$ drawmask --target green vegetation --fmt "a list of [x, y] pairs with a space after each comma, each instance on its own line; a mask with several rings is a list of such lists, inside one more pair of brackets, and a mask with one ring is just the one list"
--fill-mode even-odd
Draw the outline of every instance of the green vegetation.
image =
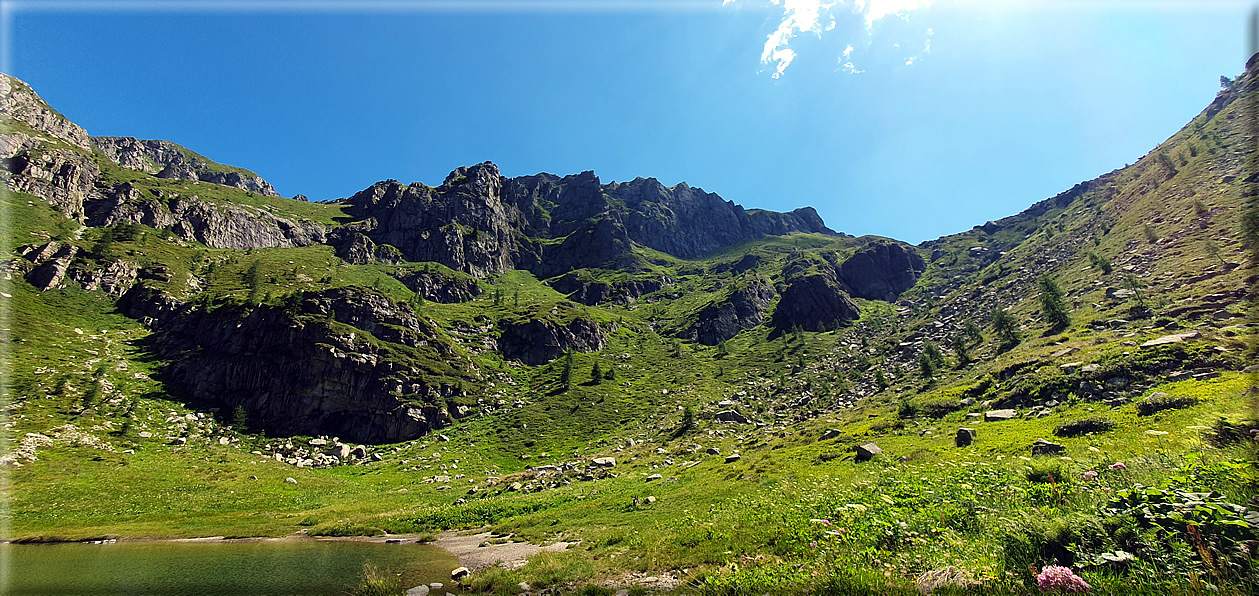
[[[1244, 189], [1220, 176], [1247, 135], [1232, 103], [1212, 117], [1201, 116], [1141, 162], [1039, 204], [1027, 212], [919, 247], [927, 268], [914, 286], [891, 301], [858, 299], [859, 319], [821, 332], [753, 325], [709, 346], [689, 340], [701, 312], [757, 281], [781, 291], [789, 272], [833, 269], [871, 239], [809, 234], [765, 237], [688, 260], [637, 247], [624, 270], [587, 269], [573, 273], [583, 284], [648, 288], [588, 306], [525, 270], [474, 278], [429, 261], [349, 265], [325, 245], [244, 250], [213, 249], [170, 231], [130, 223], [86, 229], [29, 194], [7, 194], [11, 243], [23, 255], [54, 239], [80, 248], [70, 273], [100, 273], [112, 265], [134, 266], [143, 286], [227, 321], [215, 333], [259, 313], [277, 313], [292, 330], [315, 326], [363, 348], [360, 364], [442, 388], [402, 403], [435, 407], [444, 426], [417, 439], [366, 447], [370, 455], [329, 467], [297, 466], [294, 453], [324, 450], [332, 437], [273, 436], [230, 395], [215, 409], [181, 399], [158, 352], [162, 330], [125, 315], [125, 301], [69, 276], [64, 287], [39, 291], [21, 276], [35, 265], [15, 254], [4, 293], [11, 316], [8, 420], [13, 459], [7, 538], [65, 540], [114, 535], [133, 537], [371, 536], [406, 533], [430, 539], [446, 531], [489, 530], [495, 541], [568, 542], [568, 550], [535, 554], [522, 567], [479, 570], [460, 585], [480, 593], [518, 593], [521, 582], [560, 593], [646, 592], [649, 575], [682, 591], [715, 594], [975, 592], [1032, 593], [1039, 569], [1066, 565], [1101, 593], [1244, 594], [1257, 592], [1254, 547], [1259, 535], [1254, 376], [1243, 371], [1253, 359], [1254, 322], [1245, 317], [1246, 268], [1231, 266], [1259, 247], [1254, 211], [1241, 211]], [[332, 226], [346, 219], [340, 206], [267, 198], [215, 185], [157, 178], [101, 163], [107, 182], [133, 184], [143, 196], [202, 201], [214, 208]], [[582, 320], [599, 331], [598, 350], [587, 352], [557, 338], [550, 363], [528, 367], [493, 350], [507, 326], [538, 321], [559, 329]], [[348, 287], [403, 314], [389, 321], [358, 321], [347, 312], [303, 313], [304, 295]], [[426, 300], [403, 280], [421, 274], [468, 284], [476, 295], [457, 304]], [[358, 594], [398, 593], [387, 573], [365, 568]], [[387, 340], [403, 318], [422, 339], [413, 345]], [[858, 463], [854, 448], [876, 442], [885, 455]], [[1032, 455], [1036, 437], [1060, 442], [1059, 454]]]

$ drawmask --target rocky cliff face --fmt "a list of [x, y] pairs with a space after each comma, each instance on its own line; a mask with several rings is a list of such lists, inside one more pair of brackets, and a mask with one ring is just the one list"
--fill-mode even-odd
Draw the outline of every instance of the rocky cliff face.
[[788, 284], [774, 312], [772, 320], [773, 326], [782, 331], [798, 325], [806, 331], [822, 331], [836, 328], [860, 317], [860, 310], [844, 289], [831, 268], [812, 268], [788, 279]]
[[47, 137], [29, 135], [21, 132], [12, 131], [0, 136], [0, 165], [4, 166], [0, 174], [0, 180], [11, 190], [43, 198], [55, 209], [67, 217], [82, 221], [85, 201], [92, 195], [95, 183], [100, 174], [99, 167], [92, 158], [79, 149], [49, 142]]
[[639, 297], [660, 290], [674, 282], [666, 276], [655, 278], [634, 278], [612, 282], [597, 281], [579, 272], [570, 272], [548, 283], [560, 293], [568, 294], [571, 300], [591, 306], [610, 301], [619, 304], [627, 304]]
[[405, 186], [395, 181], [380, 182], [348, 199], [346, 211], [357, 220], [355, 229], [376, 243], [394, 245], [408, 261], [433, 261], [479, 277], [512, 269], [516, 244], [514, 226], [520, 215], [502, 200], [503, 180], [495, 165], [487, 163], [453, 171], [440, 187], [432, 188], [419, 184]]
[[173, 178], [214, 183], [238, 188], [255, 193], [276, 197], [280, 196], [269, 182], [250, 171], [220, 165], [177, 144], [161, 140], [141, 140], [130, 137], [93, 137], [91, 141], [94, 147], [107, 158], [120, 166], [154, 175], [159, 178]]
[[110, 189], [100, 191], [84, 205], [87, 224], [94, 226], [109, 226], [122, 222], [133, 222], [160, 229], [169, 229], [183, 239], [200, 242], [214, 248], [245, 249], [306, 246], [323, 243], [327, 237], [324, 225], [306, 221], [294, 221], [251, 206], [203, 200], [196, 195], [168, 195], [142, 191], [129, 183], [124, 183]]
[[11, 76], [0, 74], [0, 118], [7, 118], [27, 128], [63, 142], [71, 147], [90, 152], [92, 148], [90, 137], [85, 130], [54, 110], [25, 83]]
[[587, 221], [573, 231], [558, 245], [550, 245], [543, 248], [541, 261], [530, 268], [537, 276], [545, 278], [584, 268], [633, 269], [637, 261], [631, 254], [632, 244], [626, 229], [621, 223], [610, 218], [599, 218]]
[[500, 322], [501, 333], [498, 342], [498, 349], [506, 357], [518, 360], [527, 365], [537, 366], [548, 363], [568, 351], [593, 352], [602, 349], [606, 342], [606, 335], [594, 320], [583, 318], [577, 318], [565, 325], [543, 318], [536, 318], [521, 322]]
[[[625, 183], [602, 184], [592, 171], [561, 177], [549, 174], [509, 178], [500, 176], [496, 165], [486, 163], [453, 171], [439, 188], [413, 184], [406, 187], [395, 181], [381, 182], [347, 200], [354, 230], [376, 243], [396, 245], [407, 260], [436, 260], [454, 269], [482, 276], [516, 268], [529, 270], [543, 278], [586, 267], [622, 268], [635, 265], [629, 256], [635, 243], [681, 257], [692, 257], [747, 239], [773, 234], [808, 232], [833, 234], [810, 207], [787, 213], [749, 210], [683, 183], [667, 188], [654, 179], [638, 179]], [[366, 254], [361, 241], [346, 235], [338, 245], [342, 257]]]
[[697, 313], [695, 322], [684, 333], [694, 340], [706, 345], [716, 345], [735, 336], [742, 330], [756, 327], [764, 321], [765, 313], [776, 294], [772, 285], [764, 278], [758, 275], [752, 275], [749, 279], [743, 280], [739, 287], [730, 292], [726, 297], [705, 307]]
[[482, 289], [474, 279], [449, 277], [436, 272], [414, 271], [393, 276], [426, 300], [441, 303], [456, 303], [469, 301], [482, 293]]
[[[228, 305], [212, 309], [191, 305], [137, 286], [121, 303], [126, 312], [154, 327], [153, 347], [159, 355], [172, 360], [162, 371], [163, 380], [190, 400], [230, 408], [242, 405], [252, 422], [275, 434], [329, 434], [364, 442], [392, 442], [414, 438], [452, 423], [444, 401], [461, 390], [434, 372], [434, 364], [458, 359], [448, 345], [440, 341], [431, 325], [382, 295], [360, 288], [343, 288], [307, 294], [286, 307]], [[390, 349], [389, 344], [406, 345], [414, 350]]]
[[926, 264], [913, 248], [896, 242], [877, 241], [868, 244], [838, 266], [838, 277], [850, 295], [864, 299], [892, 301], [903, 292], [913, 286], [926, 268]]

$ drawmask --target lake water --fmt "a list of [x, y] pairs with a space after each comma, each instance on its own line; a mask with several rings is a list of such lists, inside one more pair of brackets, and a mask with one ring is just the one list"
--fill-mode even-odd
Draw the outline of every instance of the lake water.
[[0, 562], [4, 562], [0, 594], [25, 595], [304, 595], [344, 595], [361, 581], [364, 562], [401, 575], [404, 588], [435, 582], [450, 584], [450, 571], [459, 564], [454, 556], [436, 547], [416, 544], [390, 544], [344, 541], [304, 541], [300, 542], [210, 542], [196, 543], [142, 542], [93, 545], [80, 543], [25, 545], [0, 544]]

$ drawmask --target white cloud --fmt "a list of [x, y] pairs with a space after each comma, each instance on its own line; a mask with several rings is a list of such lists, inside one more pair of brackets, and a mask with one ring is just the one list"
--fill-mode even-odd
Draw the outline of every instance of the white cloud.
[[[911, 12], [931, 6], [932, 0], [768, 0], [772, 5], [782, 7], [783, 15], [778, 27], [767, 36], [761, 56], [762, 64], [773, 67], [773, 78], [780, 78], [799, 54], [789, 46], [800, 33], [810, 32], [820, 36], [837, 28], [839, 18], [845, 15], [835, 15], [837, 6], [848, 4], [851, 8], [847, 13], [861, 21], [864, 26], [867, 42], [874, 33], [875, 23], [891, 15], [907, 20]], [[851, 73], [862, 72], [854, 67], [850, 57], [853, 52], [853, 45], [849, 44], [840, 59], [842, 69]], [[924, 53], [930, 53], [930, 39], [924, 47]], [[723, 0], [723, 6], [731, 4], [738, 0]], [[913, 56], [905, 64], [910, 65], [919, 58]], [[927, 36], [933, 32], [928, 28]]]
[[[767, 65], [774, 63], [775, 67], [774, 78], [780, 77], [796, 56], [796, 52], [789, 47], [790, 41], [800, 33], [811, 32], [820, 35], [822, 31], [821, 17], [824, 12], [829, 13], [830, 9], [835, 6], [836, 2], [826, 2], [822, 0], [770, 0], [773, 4], [783, 6], [784, 15], [777, 29], [768, 36], [762, 52], [761, 62]], [[723, 0], [723, 5], [733, 2], [735, 0]]]
[[867, 29], [872, 28], [875, 22], [889, 15], [894, 15], [905, 19], [911, 11], [930, 6], [932, 0], [856, 0], [855, 12], [863, 14]]

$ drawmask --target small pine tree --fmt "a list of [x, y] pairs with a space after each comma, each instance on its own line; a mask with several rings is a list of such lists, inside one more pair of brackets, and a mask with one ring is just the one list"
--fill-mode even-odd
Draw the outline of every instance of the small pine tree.
[[600, 365], [598, 360], [596, 360], [593, 365], [591, 373], [591, 382], [596, 385], [602, 382], [603, 378], [603, 372]]
[[1148, 243], [1152, 244], [1158, 241], [1159, 238], [1157, 233], [1153, 227], [1146, 223], [1143, 227], [1143, 233], [1147, 242]]
[[1103, 274], [1110, 274], [1113, 270], [1113, 266], [1110, 260], [1103, 256], [1102, 256], [1095, 252], [1090, 252], [1089, 257], [1091, 264], [1095, 267], [1102, 270]]
[[945, 359], [943, 353], [937, 344], [930, 342], [926, 342], [924, 346], [924, 352], [933, 362], [938, 369], [941, 366], [945, 363]]
[[494, 297], [493, 302], [495, 306], [500, 306], [502, 303], [502, 294], [501, 289], [496, 288], [494, 292]]
[[1018, 328], [1018, 324], [1014, 316], [1004, 309], [998, 309], [993, 312], [991, 325], [1000, 342], [1000, 349], [1008, 349], [1018, 344], [1021, 340], [1021, 335]]
[[572, 371], [574, 356], [573, 358], [573, 353], [570, 349], [566, 354], [564, 364], [561, 372], [560, 381], [566, 392], [571, 388]]
[[965, 337], [961, 335], [957, 335], [952, 338], [951, 342], [951, 346], [957, 358], [957, 368], [964, 368], [972, 361], [967, 341]]
[[679, 428], [679, 435], [687, 432], [694, 428], [695, 424], [694, 419], [694, 410], [689, 405], [684, 406]]
[[729, 355], [729, 351], [725, 340], [722, 340], [717, 344], [716, 349], [716, 358], [723, 358]]
[[1062, 291], [1056, 282], [1047, 275], [1042, 275], [1038, 281], [1039, 291], [1039, 299], [1043, 316], [1050, 325], [1050, 330], [1055, 332], [1066, 328], [1070, 325], [1070, 313]]
[[925, 350], [919, 356], [918, 361], [921, 374], [924, 379], [931, 379], [937, 373], [937, 365], [934, 359], [931, 358]]
[[247, 272], [246, 277], [246, 281], [250, 290], [249, 302], [253, 303], [258, 303], [261, 295], [261, 284], [262, 280], [260, 270], [260, 260], [255, 260]]
[[1130, 273], [1126, 273], [1121, 281], [1121, 285], [1132, 292], [1133, 298], [1137, 301], [1139, 306], [1145, 307], [1145, 296], [1143, 290], [1145, 284], [1136, 276]]
[[874, 381], [877, 387], [881, 390], [887, 388], [889, 384], [882, 370], [880, 369], [876, 369], [874, 375]]
[[248, 427], [247, 428], [248, 417], [243, 405], [238, 404], [233, 411], [232, 420], [232, 428], [238, 432], [246, 432]]
[[615, 367], [609, 367], [604, 374], [604, 380], [612, 381], [616, 379]]
[[984, 339], [981, 328], [969, 319], [965, 321], [963, 333], [965, 338], [972, 346], [983, 342]]
[[1227, 262], [1222, 258], [1219, 246], [1209, 239], [1204, 242], [1204, 249], [1208, 257], [1219, 261], [1222, 266], [1226, 266]]
[[520, 293], [518, 289], [514, 292], [514, 307], [519, 307], [520, 303]]

